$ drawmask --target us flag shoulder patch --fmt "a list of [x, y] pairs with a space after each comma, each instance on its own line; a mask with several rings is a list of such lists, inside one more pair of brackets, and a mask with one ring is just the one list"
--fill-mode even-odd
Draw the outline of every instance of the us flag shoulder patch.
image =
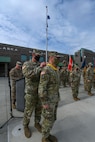
[[24, 69], [26, 66], [25, 65], [21, 68]]
[[43, 71], [42, 70], [41, 75], [43, 75], [47, 72]]

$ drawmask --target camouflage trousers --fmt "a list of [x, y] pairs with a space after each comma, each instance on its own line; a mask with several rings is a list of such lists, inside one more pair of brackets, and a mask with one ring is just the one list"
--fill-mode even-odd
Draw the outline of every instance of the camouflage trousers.
[[42, 108], [42, 114], [43, 118], [42, 127], [42, 136], [46, 138], [50, 135], [50, 131], [52, 128], [56, 119], [58, 118], [56, 118], [57, 114], [57, 111], [58, 103], [56, 103], [52, 104], [54, 103], [48, 105], [50, 106], [48, 109]]
[[92, 85], [95, 90], [95, 80]]
[[66, 82], [67, 84], [66, 77], [63, 81], [62, 79], [62, 84], [65, 88], [66, 86]]
[[35, 123], [39, 123], [41, 119], [41, 113], [42, 107], [41, 102], [37, 94], [26, 94], [25, 97], [25, 106], [24, 113], [23, 124], [24, 126], [29, 125], [31, 116], [33, 112], [34, 110], [35, 112], [35, 118], [34, 119]]
[[87, 90], [87, 83], [85, 78], [84, 81], [84, 90]]
[[72, 95], [74, 98], [78, 97], [79, 89], [79, 84], [77, 83], [72, 83], [71, 86], [72, 91]]
[[14, 103], [15, 105], [16, 99], [16, 86], [12, 86], [11, 89], [11, 95], [12, 103]]
[[87, 89], [88, 93], [91, 93], [92, 83], [92, 81], [88, 82], [85, 84], [87, 85]]

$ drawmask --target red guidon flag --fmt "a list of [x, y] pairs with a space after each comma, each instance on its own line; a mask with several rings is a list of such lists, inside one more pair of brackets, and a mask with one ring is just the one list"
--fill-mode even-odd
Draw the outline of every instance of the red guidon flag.
[[68, 70], [71, 71], [72, 71], [73, 61], [71, 55], [69, 58]]

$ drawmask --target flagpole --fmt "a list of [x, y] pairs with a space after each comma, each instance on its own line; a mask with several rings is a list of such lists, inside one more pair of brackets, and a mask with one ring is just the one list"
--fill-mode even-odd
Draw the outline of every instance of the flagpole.
[[48, 46], [48, 18], [47, 20], [48, 12], [48, 6], [46, 6], [46, 61], [47, 63], [47, 58]]

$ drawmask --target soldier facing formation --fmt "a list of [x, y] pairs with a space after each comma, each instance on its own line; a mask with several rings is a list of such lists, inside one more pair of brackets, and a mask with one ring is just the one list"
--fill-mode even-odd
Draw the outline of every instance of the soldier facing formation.
[[41, 129], [40, 120], [41, 122], [41, 114], [42, 110], [41, 112], [42, 107], [41, 102], [38, 95], [38, 88], [40, 76], [40, 73], [43, 66], [45, 66], [45, 62], [42, 62], [40, 65], [39, 62], [40, 55], [36, 50], [32, 55], [32, 60], [30, 60], [24, 63], [22, 67], [22, 71], [25, 78], [25, 105], [24, 114], [23, 123], [24, 129], [24, 133], [27, 138], [30, 138], [32, 134], [32, 133], [29, 127], [30, 119], [33, 112], [35, 109], [35, 117], [34, 119], [35, 123], [34, 125], [35, 127], [35, 129], [36, 127], [39, 132], [43, 131]]

